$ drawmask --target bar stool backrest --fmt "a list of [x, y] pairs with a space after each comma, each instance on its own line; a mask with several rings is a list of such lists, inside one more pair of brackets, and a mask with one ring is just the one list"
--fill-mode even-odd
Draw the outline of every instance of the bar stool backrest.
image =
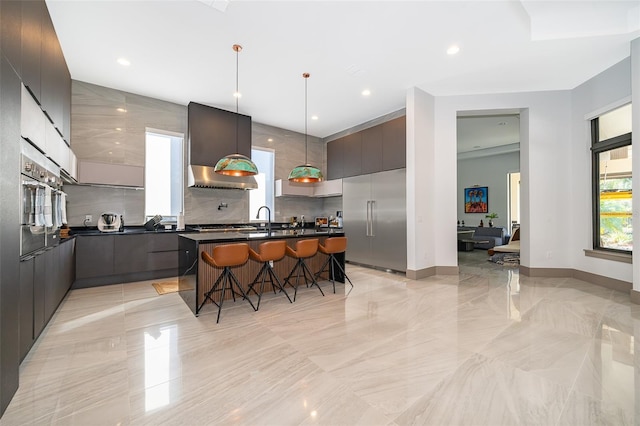
[[341, 253], [346, 251], [347, 245], [347, 237], [332, 237], [326, 239], [323, 245], [326, 253]]
[[287, 241], [281, 240], [277, 241], [262, 242], [259, 246], [260, 251], [259, 255], [262, 261], [277, 261], [281, 259], [285, 256], [286, 242]]
[[302, 258], [306, 258], [314, 256], [317, 252], [319, 239], [308, 239], [306, 240], [301, 240], [297, 241], [296, 246], [296, 251], [297, 257]]
[[249, 254], [249, 246], [245, 243], [240, 243], [236, 244], [227, 244], [215, 246], [212, 255], [210, 255], [206, 252], [202, 251], [202, 259], [207, 263], [215, 267], [238, 266], [244, 264], [248, 260]]

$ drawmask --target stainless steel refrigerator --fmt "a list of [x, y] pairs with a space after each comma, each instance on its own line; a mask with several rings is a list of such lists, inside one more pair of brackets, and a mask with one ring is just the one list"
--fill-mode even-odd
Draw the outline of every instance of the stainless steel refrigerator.
[[393, 170], [343, 179], [343, 225], [348, 241], [346, 260], [356, 263], [385, 269], [406, 272], [406, 169]]

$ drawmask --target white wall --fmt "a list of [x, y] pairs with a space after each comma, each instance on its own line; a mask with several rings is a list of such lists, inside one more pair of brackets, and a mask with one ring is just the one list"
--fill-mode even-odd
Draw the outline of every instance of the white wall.
[[[411, 88], [407, 93], [406, 120], [407, 124], [406, 141], [406, 174], [407, 184], [406, 188], [407, 204], [407, 276], [417, 278], [421, 274], [413, 275], [418, 271], [437, 265], [441, 266], [446, 264], [436, 263], [438, 250], [456, 250], [456, 239], [442, 241], [443, 247], [438, 247], [434, 244], [426, 244], [427, 240], [433, 243], [440, 238], [437, 232], [437, 228], [441, 221], [434, 206], [442, 202], [441, 195], [436, 185], [426, 183], [438, 181], [437, 153], [435, 147], [433, 132], [434, 104], [432, 96], [417, 88]], [[455, 145], [452, 153], [455, 157]], [[456, 265], [455, 262], [448, 265]]]
[[593, 248], [592, 237], [591, 161], [591, 140], [589, 120], [607, 111], [629, 102], [631, 94], [631, 63], [629, 57], [574, 89], [572, 93], [572, 112], [571, 123], [572, 131], [571, 156], [574, 166], [570, 179], [573, 201], [567, 213], [568, 219], [566, 225], [571, 244], [566, 247], [571, 256], [570, 266], [575, 269], [626, 281], [632, 282], [632, 265], [590, 257], [585, 257], [584, 250]]
[[519, 164], [519, 152], [512, 152], [503, 154], [467, 159], [457, 161], [457, 220], [464, 220], [466, 226], [478, 226], [481, 219], [487, 227], [488, 221], [484, 214], [464, 214], [464, 189], [476, 185], [488, 187], [488, 212], [496, 212], [500, 218], [494, 220], [494, 226], [501, 226], [507, 228], [509, 234], [511, 229], [508, 219], [508, 173], [520, 171]]
[[445, 250], [441, 243], [445, 241], [455, 241], [455, 227], [450, 224], [457, 214], [457, 165], [455, 149], [457, 141], [456, 132], [456, 119], [458, 111], [486, 111], [490, 113], [509, 111], [519, 111], [521, 115], [520, 168], [522, 175], [522, 239], [521, 264], [531, 268], [557, 268], [568, 267], [570, 257], [559, 242], [566, 236], [566, 216], [563, 212], [568, 211], [571, 200], [571, 188], [568, 184], [571, 174], [570, 147], [570, 91], [550, 91], [543, 92], [439, 97], [435, 98], [434, 140], [436, 152], [444, 154], [438, 155], [436, 181], [425, 184], [435, 186], [438, 193], [443, 194], [432, 207], [437, 209], [438, 228], [436, 241], [424, 243], [438, 245], [437, 265], [457, 265], [457, 256], [455, 244]]

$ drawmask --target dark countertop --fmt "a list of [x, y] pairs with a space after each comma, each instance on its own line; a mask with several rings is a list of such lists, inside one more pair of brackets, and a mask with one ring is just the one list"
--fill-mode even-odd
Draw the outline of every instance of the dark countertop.
[[125, 227], [124, 231], [120, 232], [120, 231], [103, 232], [94, 227], [83, 228], [81, 227], [71, 229], [70, 236], [92, 236], [121, 235], [144, 234], [155, 234], [178, 233], [183, 233], [194, 232], [189, 229], [180, 231], [173, 229], [167, 230], [163, 228], [155, 230], [148, 230], [141, 226], [142, 227]]
[[273, 230], [270, 235], [265, 231], [263, 232], [256, 231], [248, 232], [224, 232], [202, 233], [181, 233], [180, 236], [200, 243], [235, 242], [266, 239], [281, 239], [307, 237], [340, 236], [344, 235], [343, 229], [332, 229], [331, 232], [323, 231], [316, 231], [313, 229], [306, 229], [304, 230]]

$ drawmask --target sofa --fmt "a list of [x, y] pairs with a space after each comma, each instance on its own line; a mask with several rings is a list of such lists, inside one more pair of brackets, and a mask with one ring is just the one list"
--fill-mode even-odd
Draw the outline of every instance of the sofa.
[[482, 249], [490, 249], [496, 246], [506, 245], [509, 240], [510, 235], [507, 235], [507, 230], [503, 227], [458, 227], [458, 231], [473, 230], [474, 232], [472, 239], [475, 241], [489, 241], [475, 244], [475, 248]]

